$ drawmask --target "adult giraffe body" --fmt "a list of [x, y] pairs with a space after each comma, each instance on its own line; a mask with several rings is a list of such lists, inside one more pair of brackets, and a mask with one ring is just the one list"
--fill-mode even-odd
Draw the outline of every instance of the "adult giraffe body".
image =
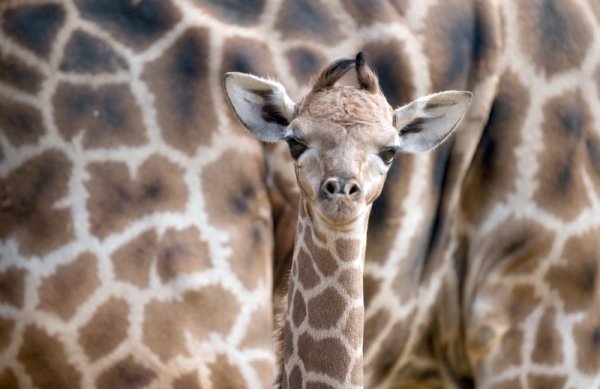
[[474, 103], [453, 140], [427, 156], [404, 156], [396, 161], [371, 216], [365, 266], [365, 384], [368, 388], [423, 384], [457, 386], [474, 382], [480, 387], [598, 387], [598, 234], [599, 10], [595, 1], [399, 1], [389, 2], [269, 1], [243, 2], [231, 8], [213, 1], [2, 1], [0, 15], [0, 387], [170, 387], [267, 387], [274, 379], [275, 361], [271, 339], [272, 285], [279, 292], [291, 258], [298, 196], [286, 147], [264, 149], [238, 126], [227, 110], [220, 79], [227, 70], [277, 76], [297, 98], [321, 65], [364, 48], [380, 78], [383, 91], [393, 107], [440, 89], [474, 90]]

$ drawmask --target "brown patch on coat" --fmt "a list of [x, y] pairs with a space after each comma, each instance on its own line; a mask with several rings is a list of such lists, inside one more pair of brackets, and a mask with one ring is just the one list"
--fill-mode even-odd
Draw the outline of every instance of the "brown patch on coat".
[[246, 327], [246, 334], [240, 344], [240, 348], [257, 348], [264, 347], [273, 343], [273, 321], [271, 309], [265, 301], [265, 305], [255, 310], [252, 314], [249, 320], [250, 325]]
[[306, 247], [311, 257], [313, 262], [321, 273], [325, 276], [330, 276], [336, 271], [338, 267], [334, 257], [328, 250], [320, 247], [316, 244], [310, 232], [304, 234]]
[[351, 297], [356, 298], [363, 294], [363, 275], [361, 271], [357, 269], [348, 269], [341, 272], [338, 277], [338, 282]]
[[573, 329], [573, 339], [575, 343], [577, 352], [577, 367], [583, 372], [587, 374], [596, 374], [600, 368], [600, 310], [597, 305], [591, 309], [583, 320], [575, 325]]
[[100, 73], [105, 72], [110, 73], [128, 68], [127, 62], [110, 47], [110, 45], [101, 39], [82, 30], [75, 30], [72, 34], [64, 50], [62, 61], [60, 65], [60, 70], [64, 72], [87, 73]]
[[599, 233], [598, 229], [594, 229], [579, 237], [573, 237], [568, 240], [561, 255], [561, 260], [554, 265], [550, 267], [544, 278], [550, 288], [556, 291], [561, 299], [567, 312], [571, 313], [592, 307], [598, 299], [597, 289], [599, 284], [598, 254], [600, 250], [600, 240], [598, 240]]
[[276, 77], [277, 73], [269, 46], [264, 42], [255, 39], [251, 39], [240, 37], [232, 37], [224, 42], [223, 47], [223, 55], [221, 69], [221, 74], [228, 72], [238, 72], [247, 73], [262, 77]]
[[63, 8], [60, 4], [41, 4], [37, 5], [31, 4], [5, 9], [1, 17], [2, 21], [1, 26], [4, 34], [12, 39], [25, 48], [44, 58], [48, 58], [57, 34], [65, 22], [65, 12]]
[[[377, 337], [381, 335], [382, 331], [384, 330], [391, 318], [391, 317], [387, 309], [382, 308], [373, 314], [367, 317], [365, 322], [364, 329], [364, 337], [365, 351], [368, 345], [372, 343]], [[375, 363], [375, 367], [379, 365], [378, 363]]]
[[554, 309], [551, 308], [546, 310], [540, 319], [536, 333], [533, 351], [531, 358], [533, 362], [547, 365], [552, 364], [557, 364], [563, 362], [562, 343], [562, 334], [557, 331], [555, 320], [556, 320], [556, 315]]
[[24, 256], [43, 255], [70, 241], [73, 236], [73, 229], [70, 210], [55, 207], [55, 203], [64, 197], [68, 192], [68, 183], [70, 176], [71, 164], [63, 154], [54, 150], [48, 150], [28, 160], [19, 167], [15, 169], [5, 178], [0, 180], [0, 221], [0, 238], [5, 239], [11, 237], [15, 238], [19, 245], [19, 249]]
[[362, 386], [364, 381], [363, 376], [363, 358], [362, 356], [358, 358], [357, 359], [351, 372], [350, 379], [351, 383], [355, 385]]
[[15, 321], [11, 319], [0, 317], [0, 352], [3, 352], [9, 345], [12, 339], [12, 332], [15, 327]]
[[114, 148], [122, 146], [136, 146], [144, 144], [147, 139], [140, 109], [128, 85], [122, 84], [108, 84], [95, 87], [61, 82], [57, 87], [52, 99], [54, 119], [61, 134], [65, 140], [71, 141], [83, 131], [82, 143], [83, 147], [88, 149], [103, 148]]
[[[385, 336], [385, 340], [381, 345], [380, 349], [376, 350], [375, 354], [367, 368], [371, 371], [371, 375], [376, 378], [387, 377], [391, 374], [405, 349], [406, 349], [409, 336], [414, 330], [412, 320], [414, 314], [412, 313], [407, 316], [407, 319], [398, 321], [392, 326]], [[373, 321], [368, 321], [365, 325], [365, 350], [369, 351], [370, 340], [367, 340], [366, 334], [369, 329], [369, 323]], [[389, 318], [382, 318], [378, 320], [382, 330], [389, 320]], [[382, 331], [370, 330], [376, 335], [380, 335]]]
[[15, 374], [12, 369], [9, 368], [5, 368], [0, 375], [0, 387], [6, 389], [18, 389], [20, 388], [18, 380]]
[[585, 150], [584, 165], [588, 174], [596, 188], [600, 187], [600, 137], [594, 133], [588, 133], [585, 140]]
[[285, 327], [282, 332], [283, 336], [283, 353], [282, 351], [283, 358], [283, 362], [287, 362], [293, 354], [294, 350], [294, 346], [292, 334], [292, 328], [289, 320], [285, 320]]
[[299, 336], [298, 343], [298, 353], [305, 366], [307, 372], [321, 373], [329, 376], [343, 383], [343, 381], [350, 367], [351, 359], [340, 340], [333, 338], [326, 338], [319, 340], [314, 339], [309, 334], [305, 333]]
[[272, 362], [264, 359], [258, 359], [249, 363], [255, 370], [261, 383], [261, 387], [267, 388], [272, 386], [274, 382], [276, 374], [275, 367]]
[[[421, 281], [416, 270], [420, 267], [421, 259], [423, 255], [422, 250], [425, 244], [421, 239], [426, 236], [428, 229], [427, 225], [416, 226], [415, 240], [412, 241], [406, 253], [404, 253], [404, 260], [398, 262], [395, 272], [390, 272], [389, 277], [394, 277], [391, 284], [391, 289], [398, 300], [402, 304], [409, 302], [415, 296], [415, 292], [420, 286]], [[390, 261], [397, 261], [397, 258], [392, 252]], [[387, 291], [382, 291], [382, 293], [387, 293]]]
[[22, 365], [36, 387], [48, 388], [76, 388], [81, 387], [81, 374], [69, 363], [62, 343], [57, 339], [34, 325], [30, 325], [26, 327], [22, 336], [23, 342], [17, 355], [18, 360]]
[[277, 22], [275, 28], [280, 31], [284, 40], [295, 39], [329, 43], [334, 43], [341, 38], [341, 32], [337, 21], [326, 2], [322, 0], [287, 0], [281, 5], [279, 13], [276, 18]]
[[27, 273], [25, 270], [14, 267], [9, 267], [0, 273], [0, 301], [1, 303], [13, 306], [17, 308], [22, 308], [24, 304], [26, 280]]
[[185, 32], [156, 60], [148, 64], [142, 75], [142, 79], [146, 82], [154, 95], [158, 121], [165, 142], [189, 155], [195, 154], [198, 147], [209, 144], [218, 124], [215, 104], [212, 98], [211, 87], [208, 79], [210, 58], [209, 45], [210, 34], [208, 29], [198, 28], [191, 28]]
[[350, 261], [355, 260], [359, 256], [360, 252], [361, 242], [355, 239], [345, 239], [341, 238], [336, 240], [335, 245], [338, 256], [342, 261]]
[[336, 327], [340, 319], [342, 314], [346, 308], [346, 302], [336, 289], [330, 287], [327, 288], [321, 293], [311, 298], [307, 304], [308, 318], [308, 322], [311, 327], [318, 329], [328, 329]]
[[304, 288], [308, 290], [313, 288], [320, 283], [320, 279], [314, 268], [311, 258], [304, 248], [300, 248], [296, 260], [298, 272], [298, 280]]
[[351, 0], [345, 4], [345, 9], [360, 27], [367, 26], [377, 23], [384, 23], [389, 22], [397, 18], [398, 15], [394, 6], [388, 3], [380, 1], [362, 0]]
[[364, 306], [367, 307], [369, 306], [373, 298], [379, 293], [382, 283], [380, 279], [376, 279], [373, 275], [367, 274], [363, 274], [363, 284], [364, 302]]
[[159, 241], [155, 230], [150, 230], [145, 232], [119, 249], [113, 254], [112, 258], [117, 278], [134, 284], [140, 287], [145, 287], [148, 283], [150, 267], [156, 259], [157, 272], [163, 283], [169, 282], [181, 274], [185, 275], [208, 268], [211, 264], [209, 252], [207, 244], [200, 239], [200, 233], [196, 227], [191, 227], [182, 230], [168, 229]]
[[425, 52], [428, 58], [436, 58], [429, 62], [433, 90], [465, 89], [474, 61], [483, 54], [484, 46], [479, 47], [477, 39], [485, 39], [485, 32], [478, 22], [473, 2], [465, 0], [452, 0], [438, 3], [430, 9], [424, 22], [426, 26], [436, 26], [432, 28], [426, 28], [424, 32]]
[[[193, 336], [199, 342], [205, 340], [210, 332], [216, 332], [222, 334], [228, 334], [239, 312], [240, 305], [235, 296], [227, 290], [219, 286], [207, 286], [200, 289], [186, 292], [182, 297], [176, 300], [171, 299], [162, 301], [154, 300], [147, 304], [144, 312], [143, 341], [164, 363], [181, 353], [187, 354], [185, 338], [186, 334]], [[208, 316], [206, 312], [212, 312]]]
[[499, 81], [499, 90], [492, 104], [487, 123], [484, 129], [469, 169], [466, 175], [461, 204], [461, 208], [467, 220], [474, 223], [479, 223], [495, 205], [503, 201], [508, 192], [514, 190], [515, 186], [516, 165], [515, 148], [522, 141], [520, 132], [528, 107], [530, 98], [528, 90], [521, 83], [516, 75], [506, 71]]
[[514, 378], [512, 379], [507, 379], [494, 384], [491, 387], [491, 389], [512, 389], [521, 388], [521, 382], [519, 378]]
[[542, 125], [544, 129], [544, 150], [539, 159], [540, 167], [538, 174], [539, 185], [534, 197], [537, 203], [545, 210], [563, 219], [569, 220], [575, 218], [581, 211], [583, 207], [589, 205], [589, 201], [586, 195], [581, 174], [581, 170], [586, 154], [586, 141], [595, 131], [589, 107], [579, 91], [569, 91], [562, 95], [549, 100], [544, 107], [545, 120]]
[[510, 219], [501, 225], [491, 234], [494, 238], [490, 240], [490, 245], [483, 256], [485, 258], [490, 258], [490, 267], [498, 266], [497, 272], [503, 276], [510, 277], [513, 275], [528, 274], [536, 270], [541, 262], [545, 260], [549, 254], [555, 237], [553, 232], [545, 228], [540, 224], [527, 219]]
[[87, 208], [90, 214], [91, 232], [98, 237], [103, 238], [124, 228], [131, 222], [137, 218], [161, 211], [182, 211], [185, 206], [188, 194], [183, 179], [183, 172], [181, 167], [172, 163], [161, 156], [153, 155], [141, 164], [134, 179], [130, 177], [129, 171], [124, 163], [118, 162], [96, 162], [88, 165], [90, 180], [86, 182], [86, 187], [90, 195], [87, 201]]
[[158, 239], [156, 231], [152, 229], [144, 232], [131, 240], [124, 245], [115, 250], [111, 256], [116, 279], [122, 281], [128, 282], [141, 288], [148, 287], [151, 266], [154, 261], [157, 249]]
[[528, 374], [527, 379], [528, 387], [532, 389], [559, 389], [564, 388], [567, 380], [567, 377], [563, 375], [551, 374], [547, 375], [533, 374]]
[[13, 146], [21, 146], [34, 143], [38, 141], [45, 131], [45, 127], [43, 123], [41, 113], [37, 108], [2, 97], [0, 97], [0, 128], [4, 135]]
[[218, 355], [214, 363], [207, 365], [211, 371], [210, 377], [214, 388], [240, 388], [247, 387], [247, 384], [240, 371], [239, 367], [231, 363], [226, 356]]
[[307, 314], [307, 309], [306, 304], [304, 298], [300, 292], [296, 290], [292, 301], [289, 307], [291, 311], [291, 315], [293, 323], [294, 323], [295, 327], [299, 327], [304, 320]]
[[201, 175], [201, 180], [205, 202], [205, 209], [208, 215], [209, 223], [228, 232], [232, 236], [237, 238], [230, 240], [231, 255], [227, 258], [232, 270], [246, 287], [253, 288], [259, 283], [265, 281], [272, 270], [272, 222], [269, 211], [270, 207], [268, 193], [266, 187], [266, 174], [264, 162], [260, 156], [246, 154], [237, 150], [229, 150], [218, 159], [205, 167]]
[[110, 298], [98, 308], [92, 317], [79, 331], [79, 342], [84, 349], [86, 354], [92, 362], [104, 356], [112, 351], [127, 337], [127, 333], [129, 322], [128, 318], [129, 310], [128, 304], [123, 300], [115, 298]]
[[382, 92], [391, 106], [396, 107], [406, 104], [415, 98], [414, 72], [410, 65], [410, 61], [406, 59], [409, 54], [403, 41], [390, 38], [365, 43], [365, 51], [367, 55], [368, 63], [378, 76], [380, 87]]
[[156, 379], [156, 373], [136, 361], [131, 355], [111, 366], [100, 374], [96, 380], [96, 384], [99, 389], [130, 388], [141, 388], [146, 386]]
[[297, 388], [301, 388], [303, 383], [303, 380], [301, 371], [298, 365], [295, 365], [293, 369], [291, 370], [289, 378], [287, 379], [288, 385], [287, 384], [287, 389]]
[[556, 0], [544, 0], [535, 2], [518, 2], [519, 35], [521, 38], [521, 46], [525, 48], [524, 53], [530, 57], [538, 68], [542, 70], [549, 76], [571, 69], [580, 68], [589, 48], [593, 38], [591, 30], [579, 6], [575, 6]]
[[251, 25], [259, 22], [263, 13], [265, 5], [265, 0], [229, 0], [225, 2], [208, 0], [196, 0], [196, 2], [202, 11], [214, 17], [222, 20], [228, 25]]
[[53, 274], [42, 279], [38, 292], [39, 296], [39, 303], [38, 308], [47, 311], [55, 313], [64, 320], [71, 318], [75, 313], [100, 285], [100, 283], [97, 272], [97, 260], [93, 254], [87, 252], [80, 255], [71, 262], [58, 266]]
[[15, 56], [5, 53], [0, 50], [0, 69], [3, 69], [0, 73], [0, 80], [5, 83], [25, 92], [36, 93], [40, 90], [43, 79], [42, 74], [35, 68], [25, 63]]
[[354, 349], [358, 349], [362, 345], [364, 329], [364, 308], [353, 308], [349, 313], [349, 314], [343, 329], [343, 334], [350, 344]]
[[118, 40], [138, 50], [143, 50], [153, 43], [162, 36], [173, 29], [173, 26], [179, 22], [181, 15], [177, 7], [170, 2], [156, 1], [131, 2], [127, 0], [116, 0], [110, 3], [91, 0], [76, 0], [75, 3], [81, 16], [99, 26], [102, 30], [107, 32]]
[[542, 299], [536, 295], [534, 286], [528, 285], [519, 285], [512, 288], [510, 292], [511, 294], [509, 299], [508, 297], [508, 314], [511, 319], [511, 322], [518, 323], [523, 322], [531, 313], [537, 307], [542, 303]]
[[157, 270], [162, 282], [167, 283], [180, 275], [184, 275], [203, 270], [211, 266], [210, 255], [207, 242], [200, 240], [200, 231], [195, 227], [190, 227], [182, 230], [170, 229], [166, 231], [159, 243], [159, 249], [157, 257]]
[[327, 62], [325, 55], [313, 48], [300, 46], [288, 50], [285, 54], [292, 74], [300, 85], [305, 85], [309, 84], [312, 78]]
[[507, 330], [501, 340], [500, 343], [498, 352], [493, 354], [493, 357], [484, 359], [485, 364], [491, 368], [488, 374], [499, 374], [512, 366], [519, 366], [522, 362], [521, 353], [524, 342], [524, 336], [522, 330], [513, 327]]
[[195, 371], [182, 375], [173, 382], [173, 389], [202, 389], [201, 385], [198, 378], [198, 373]]

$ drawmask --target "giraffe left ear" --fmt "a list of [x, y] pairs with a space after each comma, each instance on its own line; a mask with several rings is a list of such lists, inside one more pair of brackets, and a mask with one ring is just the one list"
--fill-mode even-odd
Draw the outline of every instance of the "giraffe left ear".
[[456, 127], [466, 112], [473, 96], [470, 92], [456, 91], [447, 91], [423, 97], [395, 110], [394, 114], [395, 124], [400, 136], [400, 150], [405, 152], [414, 153], [424, 152], [432, 149], [446, 140]]
[[286, 129], [293, 118], [294, 103], [287, 94], [284, 87], [280, 83], [243, 73], [230, 72], [225, 74], [224, 85], [228, 100], [242, 124], [262, 141], [271, 142], [282, 140]]

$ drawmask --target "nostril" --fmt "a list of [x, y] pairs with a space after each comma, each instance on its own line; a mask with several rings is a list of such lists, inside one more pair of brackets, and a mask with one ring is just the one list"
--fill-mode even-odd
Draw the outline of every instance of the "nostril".
[[330, 181], [326, 183], [325, 188], [325, 189], [328, 194], [332, 194], [332, 195], [336, 193], [338, 188], [337, 187], [334, 182]]
[[355, 181], [353, 180], [349, 180], [345, 185], [344, 190], [345, 194], [351, 198], [355, 199], [360, 197], [361, 192], [361, 188], [359, 184]]
[[321, 193], [325, 196], [329, 198], [337, 197], [339, 196], [344, 197], [355, 198], [360, 197], [361, 192], [361, 188], [359, 184], [355, 180], [351, 179], [343, 178], [329, 178], [322, 183], [321, 188]]

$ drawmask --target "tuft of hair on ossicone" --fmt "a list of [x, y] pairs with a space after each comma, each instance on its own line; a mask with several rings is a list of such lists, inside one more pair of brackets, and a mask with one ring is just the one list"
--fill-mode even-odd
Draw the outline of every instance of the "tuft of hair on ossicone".
[[377, 93], [380, 91], [378, 78], [366, 62], [366, 54], [361, 50], [354, 59], [340, 59], [332, 63], [324, 69], [321, 72], [315, 80], [312, 87], [311, 92], [316, 92], [326, 90], [332, 88], [350, 69], [355, 68], [357, 76], [357, 80], [360, 87], [372, 93]]

